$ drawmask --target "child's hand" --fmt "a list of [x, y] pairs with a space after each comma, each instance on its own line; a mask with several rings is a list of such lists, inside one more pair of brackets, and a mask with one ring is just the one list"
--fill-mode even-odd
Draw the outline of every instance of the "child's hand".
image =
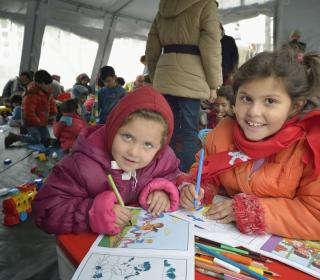
[[159, 190], [150, 193], [147, 200], [147, 204], [149, 204], [148, 212], [152, 213], [153, 216], [157, 216], [163, 212], [167, 212], [170, 208], [170, 200], [166, 192]]
[[198, 195], [195, 194], [195, 185], [191, 184], [188, 185], [182, 188], [180, 196], [180, 205], [184, 208], [189, 209], [193, 209], [194, 207], [194, 199], [197, 199], [198, 203], [198, 205], [200, 204], [202, 199], [204, 195], [204, 191], [201, 187]]
[[114, 204], [113, 209], [114, 212], [116, 216], [115, 225], [116, 226], [121, 228], [125, 226], [129, 225], [132, 215], [131, 211], [124, 207], [118, 204]]
[[209, 219], [215, 220], [219, 223], [224, 224], [229, 223], [235, 221], [235, 219], [233, 207], [234, 200], [232, 199], [227, 199], [217, 203], [213, 203], [209, 209], [206, 214], [206, 217]]

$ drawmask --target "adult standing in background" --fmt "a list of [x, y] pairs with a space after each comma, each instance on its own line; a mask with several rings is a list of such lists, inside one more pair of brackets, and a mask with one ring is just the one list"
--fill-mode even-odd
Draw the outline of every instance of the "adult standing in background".
[[25, 91], [27, 88], [28, 84], [32, 81], [32, 77], [29, 72], [25, 71], [20, 73], [20, 75], [16, 77], [9, 80], [6, 84], [3, 90], [2, 97], [2, 101], [7, 101], [14, 95], [18, 95], [22, 96], [22, 95]]
[[301, 41], [300, 40], [301, 36], [301, 32], [298, 30], [294, 30], [290, 35], [290, 40], [289, 45], [291, 48], [296, 50], [296, 51], [304, 53], [306, 49], [306, 43]]
[[232, 78], [232, 77], [234, 73], [238, 67], [239, 59], [239, 55], [237, 46], [234, 38], [225, 34], [225, 30], [220, 22], [220, 26], [222, 35], [221, 41], [222, 55], [222, 62], [223, 84], [227, 85], [231, 84]]
[[181, 162], [180, 169], [187, 172], [194, 160], [194, 156], [198, 149], [198, 140], [197, 136], [199, 121], [200, 99], [207, 99], [213, 101], [216, 96], [216, 90], [222, 83], [221, 56], [221, 34], [217, 12], [217, 5], [215, 0], [160, 0], [159, 9], [148, 35], [146, 54], [150, 78], [154, 87], [164, 94], [174, 114], [174, 131], [171, 144]]

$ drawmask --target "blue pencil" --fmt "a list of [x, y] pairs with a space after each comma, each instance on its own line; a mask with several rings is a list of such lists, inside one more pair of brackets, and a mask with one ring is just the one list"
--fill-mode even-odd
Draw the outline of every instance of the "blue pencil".
[[[198, 195], [200, 190], [201, 178], [203, 165], [204, 157], [204, 149], [202, 148], [200, 152], [200, 156], [198, 168], [197, 178], [195, 191], [196, 195]], [[197, 204], [197, 199], [194, 199], [194, 208], [196, 208]]]
[[197, 247], [202, 251], [207, 253], [213, 256], [239, 268], [242, 271], [256, 278], [257, 279], [263, 280], [267, 280], [269, 279], [259, 274], [245, 266], [234, 261], [212, 250], [211, 250], [205, 246], [197, 243], [196, 246]]

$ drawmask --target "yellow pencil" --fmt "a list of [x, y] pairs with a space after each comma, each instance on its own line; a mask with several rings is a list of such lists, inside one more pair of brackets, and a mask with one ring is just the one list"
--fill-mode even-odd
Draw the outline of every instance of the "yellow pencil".
[[[125, 205], [121, 196], [117, 188], [111, 175], [110, 173], [108, 176], [107, 176], [113, 191], [114, 192], [117, 199], [119, 203], [122, 207], [125, 207]], [[132, 226], [133, 224], [131, 220], [129, 222], [129, 226]]]
[[114, 193], [115, 193], [117, 199], [119, 203], [122, 207], [125, 207], [125, 205], [121, 196], [117, 188], [111, 175], [110, 173], [108, 176], [107, 175], [109, 181]]

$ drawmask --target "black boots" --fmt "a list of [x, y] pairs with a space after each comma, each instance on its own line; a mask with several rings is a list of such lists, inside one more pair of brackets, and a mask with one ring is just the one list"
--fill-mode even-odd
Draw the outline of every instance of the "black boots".
[[5, 138], [4, 140], [5, 146], [5, 148], [7, 148], [12, 144], [15, 142], [19, 141], [20, 140], [20, 136], [16, 134], [10, 132]]

